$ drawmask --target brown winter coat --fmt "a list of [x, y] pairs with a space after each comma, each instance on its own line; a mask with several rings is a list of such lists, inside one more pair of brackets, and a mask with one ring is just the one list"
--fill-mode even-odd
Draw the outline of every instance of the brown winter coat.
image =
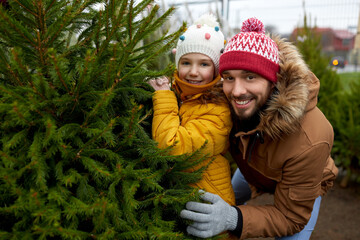
[[260, 123], [256, 129], [246, 133], [242, 132], [237, 132], [231, 137], [232, 155], [242, 172], [254, 191], [253, 196], [261, 192], [269, 192], [274, 193], [274, 205], [257, 206], [243, 205], [239, 206], [243, 216], [243, 225], [241, 239], [256, 237], [268, 237], [292, 235], [302, 230], [309, 220], [314, 202], [317, 197], [324, 194], [332, 185], [338, 171], [330, 154], [334, 138], [332, 126], [323, 114], [317, 107], [317, 97], [320, 86], [319, 80], [308, 68], [293, 45], [280, 39], [275, 39], [279, 48], [280, 56], [280, 71], [277, 84], [278, 93], [274, 93], [267, 108], [261, 117]]

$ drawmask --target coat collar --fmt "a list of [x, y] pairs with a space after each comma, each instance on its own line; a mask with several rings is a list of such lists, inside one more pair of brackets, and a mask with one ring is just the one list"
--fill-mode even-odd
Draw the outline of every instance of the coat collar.
[[180, 79], [177, 71], [175, 71], [174, 76], [175, 81], [174, 82], [173, 86], [175, 90], [180, 96], [181, 100], [183, 101], [187, 99], [187, 96], [190, 96], [199, 97], [199, 94], [202, 93], [211, 88], [221, 79], [221, 76], [219, 75], [212, 81], [210, 83], [203, 85], [198, 85], [190, 84]]

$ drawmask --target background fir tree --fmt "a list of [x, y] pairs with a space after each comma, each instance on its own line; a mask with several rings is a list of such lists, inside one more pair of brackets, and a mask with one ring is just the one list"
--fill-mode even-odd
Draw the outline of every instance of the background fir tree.
[[318, 97], [318, 106], [324, 113], [330, 121], [331, 123], [334, 118], [333, 110], [338, 103], [340, 93], [342, 89], [339, 77], [335, 70], [331, 69], [329, 65], [330, 61], [330, 57], [326, 56], [322, 53], [321, 36], [316, 33], [316, 27], [310, 27], [305, 13], [304, 24], [303, 28], [299, 28], [299, 31], [297, 35], [298, 39], [297, 38], [296, 44], [300, 51], [305, 61], [308, 65], [312, 72], [317, 76], [320, 81], [320, 89]]
[[316, 27], [310, 27], [308, 23], [306, 15], [304, 16], [304, 26], [298, 34], [300, 41], [297, 41], [296, 43], [309, 67], [320, 80], [320, 84], [319, 101], [318, 106], [330, 121], [334, 130], [334, 145], [332, 151], [332, 155], [335, 160], [337, 166], [345, 170], [345, 175], [340, 184], [341, 186], [346, 187], [353, 174], [356, 182], [360, 182], [360, 157], [359, 159], [360, 149], [360, 85], [357, 81], [353, 81], [349, 88], [350, 90], [346, 91], [335, 69], [332, 69], [329, 65], [331, 57], [322, 54], [321, 49], [321, 35], [316, 34]]
[[[164, 67], [161, 71], [149, 69], [156, 57], [169, 51], [185, 27], [184, 24], [178, 32], [165, 34], [151, 41], [143, 41], [166, 22], [173, 9], [160, 14], [158, 5], [152, 6], [153, 0], [134, 1], [116, 0], [111, 1], [79, 0], [68, 1], [58, 0], [10, 0], [6, 8], [0, 6], [0, 146], [0, 239], [187, 239], [178, 223], [178, 213], [189, 199], [197, 199], [197, 191], [187, 186], [201, 177], [201, 169], [193, 174], [183, 171], [204, 159], [199, 151], [191, 155], [169, 156], [169, 149], [159, 150], [149, 136], [151, 117], [151, 90], [145, 79], [172, 73], [173, 66]], [[100, 2], [104, 9], [100, 11], [93, 6]]]

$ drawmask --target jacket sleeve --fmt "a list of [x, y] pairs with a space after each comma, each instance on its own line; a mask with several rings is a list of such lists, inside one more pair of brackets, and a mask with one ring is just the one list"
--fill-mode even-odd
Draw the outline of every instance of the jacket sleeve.
[[274, 205], [256, 206], [246, 205], [238, 206], [241, 211], [243, 219], [241, 239], [255, 237], [263, 237], [290, 236], [302, 230], [310, 218], [314, 203], [316, 198], [321, 195], [321, 185], [323, 170], [329, 156], [330, 146], [326, 143], [319, 143], [306, 150], [300, 155], [288, 160], [283, 167], [282, 177], [281, 181], [277, 184], [274, 195]]
[[189, 103], [184, 103], [182, 106], [181, 117], [179, 114], [179, 108], [175, 94], [171, 91], [155, 91], [153, 98], [153, 106], [154, 112], [152, 128], [153, 139], [157, 141], [159, 148], [164, 148], [175, 145], [171, 154], [178, 155], [192, 152], [198, 149], [207, 141], [204, 153], [212, 156], [223, 152], [228, 146], [228, 135], [232, 126], [229, 108], [227, 104], [218, 105], [211, 103], [207, 104]]

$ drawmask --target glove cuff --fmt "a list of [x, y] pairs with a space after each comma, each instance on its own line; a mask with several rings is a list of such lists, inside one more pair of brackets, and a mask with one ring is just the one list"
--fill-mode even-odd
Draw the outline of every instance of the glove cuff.
[[232, 234], [233, 234], [239, 238], [242, 234], [243, 226], [243, 218], [241, 210], [237, 207], [236, 206], [232, 206], [236, 212], [237, 218], [236, 224], [234, 228], [235, 229], [230, 229]]
[[233, 205], [230, 209], [229, 214], [227, 218], [227, 229], [233, 231], [231, 230], [235, 230], [237, 226], [238, 213], [236, 209], [235, 210]]

